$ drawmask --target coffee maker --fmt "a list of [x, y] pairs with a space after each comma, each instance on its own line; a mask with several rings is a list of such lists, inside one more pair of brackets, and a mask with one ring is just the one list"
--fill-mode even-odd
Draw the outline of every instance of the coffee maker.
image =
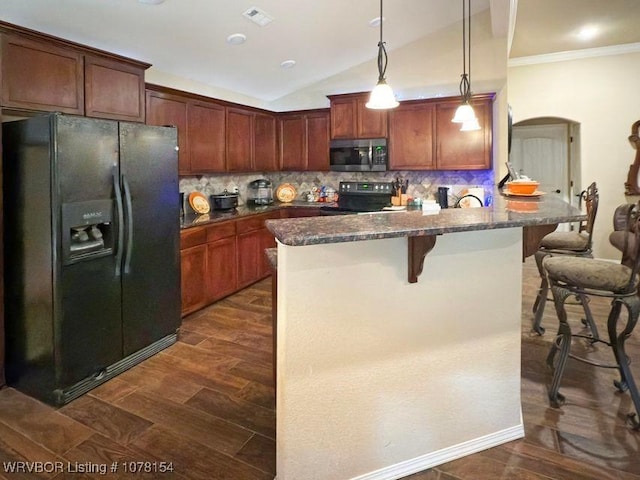
[[258, 179], [249, 183], [248, 188], [248, 196], [247, 205], [268, 205], [274, 202], [272, 182], [267, 179]]

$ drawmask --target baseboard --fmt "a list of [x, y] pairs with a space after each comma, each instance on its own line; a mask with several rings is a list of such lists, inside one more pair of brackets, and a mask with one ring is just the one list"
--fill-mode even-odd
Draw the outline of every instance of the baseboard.
[[450, 461], [500, 445], [507, 442], [519, 439], [524, 437], [524, 427], [522, 422], [519, 425], [440, 450], [427, 454], [372, 472], [350, 479], [353, 480], [396, 480], [422, 471]]

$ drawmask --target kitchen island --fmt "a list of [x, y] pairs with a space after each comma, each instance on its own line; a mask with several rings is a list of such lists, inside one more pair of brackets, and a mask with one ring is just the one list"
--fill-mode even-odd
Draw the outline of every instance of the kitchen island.
[[555, 198], [524, 199], [496, 196], [492, 207], [442, 210], [438, 215], [423, 215], [421, 211], [267, 221], [267, 226], [278, 239], [277, 266], [277, 479], [395, 479], [524, 436], [520, 402], [520, 359], [522, 228], [583, 220], [585, 214]]

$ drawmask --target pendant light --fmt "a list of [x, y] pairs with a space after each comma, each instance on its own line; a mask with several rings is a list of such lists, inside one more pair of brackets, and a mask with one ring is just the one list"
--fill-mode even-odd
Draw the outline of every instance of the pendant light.
[[463, 72], [460, 83], [461, 104], [456, 111], [452, 122], [457, 123], [462, 123], [461, 131], [468, 131], [479, 130], [480, 126], [474, 111], [469, 102], [471, 97], [471, 23], [470, 0], [462, 0], [463, 14]]
[[388, 109], [396, 107], [399, 105], [391, 88], [386, 82], [385, 75], [387, 64], [387, 55], [385, 45], [383, 41], [383, 0], [380, 0], [380, 40], [378, 44], [378, 57], [377, 61], [379, 74], [378, 83], [372, 91], [369, 100], [366, 104], [366, 107], [372, 109]]

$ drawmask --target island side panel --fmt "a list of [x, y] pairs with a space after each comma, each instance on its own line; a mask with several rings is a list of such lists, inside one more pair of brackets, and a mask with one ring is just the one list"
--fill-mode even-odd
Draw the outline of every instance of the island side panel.
[[295, 247], [278, 244], [277, 480], [349, 479], [377, 472], [375, 478], [398, 478], [397, 473], [408, 474], [524, 435], [520, 404], [521, 262], [522, 234], [519, 228], [445, 234], [438, 236], [435, 248], [427, 255], [418, 284], [407, 283], [407, 238], [399, 238]]

